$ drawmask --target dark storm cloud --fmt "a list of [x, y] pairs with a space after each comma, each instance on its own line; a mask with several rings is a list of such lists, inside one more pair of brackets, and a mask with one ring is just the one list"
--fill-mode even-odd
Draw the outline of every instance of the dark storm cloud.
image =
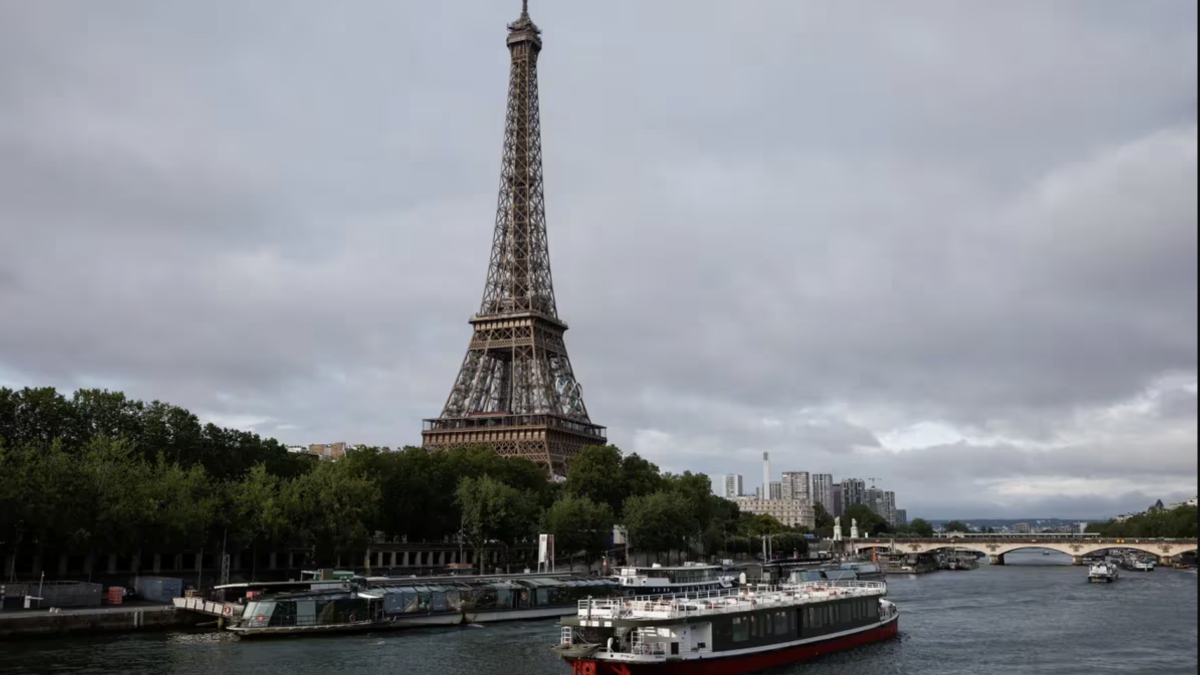
[[[1109, 497], [1195, 491], [1197, 306], [1196, 8], [1189, 2], [918, 2], [870, 7], [838, 2], [532, 3], [547, 42], [541, 72], [550, 237], [560, 310], [573, 327], [567, 339], [592, 412], [618, 442], [671, 468], [756, 474], [761, 450], [775, 452], [776, 467], [882, 477], [910, 508], [1020, 511], [1026, 503], [1081, 511], [1111, 508]], [[0, 1], [0, 369], [10, 383], [110, 384], [147, 398], [164, 398], [295, 443], [339, 439], [395, 445], [417, 441], [420, 418], [438, 413], [463, 352], [487, 268], [507, 72], [503, 25], [517, 14], [514, 2], [168, 3], [127, 0], [99, 5]]]

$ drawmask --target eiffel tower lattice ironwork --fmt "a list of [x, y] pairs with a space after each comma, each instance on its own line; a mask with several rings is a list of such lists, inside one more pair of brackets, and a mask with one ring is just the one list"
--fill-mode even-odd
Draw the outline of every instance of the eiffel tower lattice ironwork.
[[441, 415], [424, 421], [423, 446], [432, 450], [486, 445], [502, 455], [526, 457], [544, 466], [554, 475], [566, 475], [570, 458], [586, 446], [606, 444], [606, 429], [591, 423], [562, 338], [568, 326], [559, 319], [553, 290], [545, 217], [537, 65], [542, 46], [540, 30], [530, 18], [526, 0], [520, 18], [508, 27], [508, 47], [511, 53], [510, 84], [498, 207], [489, 269], [480, 311], [470, 320], [475, 332]]

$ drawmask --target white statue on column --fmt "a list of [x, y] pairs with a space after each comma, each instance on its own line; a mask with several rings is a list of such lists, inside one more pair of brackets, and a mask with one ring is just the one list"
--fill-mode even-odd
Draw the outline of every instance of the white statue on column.
[[843, 541], [843, 534], [841, 525], [840, 521], [840, 517], [834, 517], [833, 541]]
[[851, 530], [851, 539], [855, 539], [855, 540], [859, 538], [859, 531], [856, 519], [852, 519]]

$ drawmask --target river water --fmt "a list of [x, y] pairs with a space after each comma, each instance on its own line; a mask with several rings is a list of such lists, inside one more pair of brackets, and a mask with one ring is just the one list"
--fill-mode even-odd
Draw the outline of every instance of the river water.
[[[1008, 555], [1009, 566], [890, 579], [891, 597], [901, 609], [901, 638], [769, 672], [773, 675], [883, 675], [888, 674], [957, 675], [970, 673], [1039, 674], [1196, 674], [1198, 633], [1197, 574], [1164, 569], [1151, 573], [1123, 572], [1118, 584], [1088, 585], [1085, 568], [1069, 566], [1070, 558], [1020, 552]], [[558, 637], [553, 620], [472, 628], [434, 629], [372, 635], [244, 643], [215, 633], [148, 633], [101, 637], [0, 642], [0, 674], [117, 673], [124, 675], [229, 675], [254, 674], [319, 675], [336, 672], [366, 675], [567, 675], [571, 672], [548, 649]]]

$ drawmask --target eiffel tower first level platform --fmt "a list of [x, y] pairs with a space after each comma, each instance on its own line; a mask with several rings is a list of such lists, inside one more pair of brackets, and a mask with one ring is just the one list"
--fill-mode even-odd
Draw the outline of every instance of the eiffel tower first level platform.
[[432, 451], [485, 445], [501, 455], [524, 457], [544, 466], [551, 475], [566, 476], [571, 458], [585, 446], [606, 444], [606, 429], [591, 422], [562, 337], [569, 327], [559, 319], [551, 273], [545, 214], [537, 66], [542, 47], [541, 31], [530, 17], [525, 0], [520, 18], [508, 26], [507, 45], [512, 56], [499, 196], [489, 266], [480, 310], [471, 320], [474, 334], [440, 417], [425, 420], [422, 433], [424, 446]]
[[553, 475], [566, 476], [570, 458], [587, 446], [607, 443], [605, 427], [590, 423], [582, 398], [582, 387], [574, 380], [563, 339], [565, 323], [536, 311], [506, 315], [478, 316], [472, 319], [475, 332], [442, 417], [425, 420], [423, 432], [424, 446], [433, 451], [486, 445], [501, 455], [525, 457], [545, 467]]

